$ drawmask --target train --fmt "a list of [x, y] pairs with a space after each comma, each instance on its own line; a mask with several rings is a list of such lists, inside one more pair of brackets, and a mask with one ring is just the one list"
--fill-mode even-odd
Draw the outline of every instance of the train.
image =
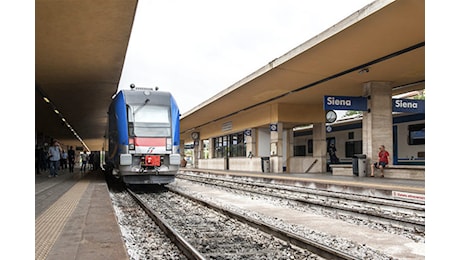
[[[405, 113], [393, 112], [393, 134], [392, 139], [388, 140], [393, 144], [392, 164], [397, 165], [425, 165], [425, 113], [413, 113], [415, 114]], [[348, 164], [352, 162], [354, 156], [363, 153], [362, 132], [362, 114], [357, 114], [345, 117], [333, 123], [327, 124], [326, 129], [326, 136], [327, 148], [332, 142], [335, 146], [336, 150], [336, 154], [339, 158], [339, 163]], [[313, 132], [311, 126], [307, 126], [294, 129], [294, 156], [305, 156], [312, 155], [313, 151]], [[328, 157], [328, 164], [330, 163]]]
[[140, 185], [144, 184], [151, 185], [163, 185], [173, 182], [180, 166], [180, 114], [178, 106], [173, 96], [170, 92], [159, 91], [158, 88], [139, 88], [132, 84], [129, 89], [121, 90], [113, 97], [108, 110], [108, 129], [106, 135], [108, 139], [108, 151], [106, 152], [104, 170], [128, 185]]

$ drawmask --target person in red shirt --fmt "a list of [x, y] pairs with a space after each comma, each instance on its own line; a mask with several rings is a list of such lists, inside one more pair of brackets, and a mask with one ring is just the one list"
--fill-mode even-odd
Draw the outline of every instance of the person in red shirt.
[[380, 169], [381, 175], [380, 177], [383, 178], [384, 176], [384, 169], [389, 163], [389, 155], [388, 151], [385, 150], [385, 146], [383, 145], [382, 144], [379, 148], [379, 152], [378, 157], [379, 155], [379, 161], [373, 164], [373, 167], [371, 167], [371, 177], [374, 177], [374, 169], [376, 168]]

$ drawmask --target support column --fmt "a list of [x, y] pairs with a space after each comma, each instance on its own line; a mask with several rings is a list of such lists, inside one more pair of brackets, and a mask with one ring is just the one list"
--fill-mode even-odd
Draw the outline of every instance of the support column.
[[394, 164], [391, 160], [393, 153], [393, 134], [392, 111], [392, 88], [390, 82], [369, 82], [364, 84], [363, 89], [363, 94], [368, 97], [368, 111], [363, 113], [363, 128], [362, 132], [363, 134], [362, 138], [363, 142], [363, 154], [366, 154], [368, 165], [368, 174], [372, 162], [378, 161], [378, 149], [380, 145], [384, 145], [386, 149], [390, 154], [390, 164]]
[[246, 156], [251, 158], [257, 154], [256, 148], [257, 142], [256, 144], [257, 136], [256, 137], [257, 132], [256, 129], [250, 129], [250, 135], [245, 134], [246, 152]]
[[283, 149], [283, 123], [279, 122], [275, 124], [271, 124], [272, 126], [276, 125], [276, 129], [271, 129], [270, 132], [270, 164], [271, 172], [278, 173], [284, 172], [283, 171], [282, 167]]
[[291, 171], [290, 166], [291, 160], [290, 160], [294, 155], [294, 133], [293, 128], [289, 128], [291, 129], [288, 129], [287, 138], [287, 151], [285, 155], [286, 159], [286, 172], [290, 172]]
[[180, 141], [179, 152], [180, 156], [181, 154], [181, 158], [185, 158], [185, 142], [182, 138]]
[[202, 142], [201, 140], [195, 140], [194, 143], [194, 168], [199, 168], [199, 160], [201, 159], [202, 145], [203, 147]]
[[321, 123], [314, 123], [313, 126], [313, 158], [317, 161], [312, 169], [313, 169], [313, 171], [321, 172], [325, 172], [327, 171], [327, 167], [326, 163], [327, 163], [326, 157], [327, 153], [326, 130], [326, 126], [324, 122], [319, 122]]

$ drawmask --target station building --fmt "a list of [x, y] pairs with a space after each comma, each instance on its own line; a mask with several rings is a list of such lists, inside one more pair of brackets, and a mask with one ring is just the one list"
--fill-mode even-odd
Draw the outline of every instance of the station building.
[[[378, 160], [378, 147], [383, 143], [389, 153], [393, 155], [393, 115], [394, 111], [424, 114], [424, 101], [396, 100], [392, 97], [402, 93], [425, 90], [425, 2], [416, 0], [398, 1], [376, 1], [359, 10], [330, 28], [276, 59], [181, 116], [181, 147], [192, 149], [190, 167], [238, 171], [267, 171], [275, 173], [327, 172], [327, 128], [334, 118], [325, 118], [328, 110], [357, 110], [362, 112], [362, 151], [369, 163]], [[295, 156], [294, 128], [308, 125], [312, 128], [312, 153], [301, 156]], [[269, 168], [264, 168], [264, 161], [269, 161]], [[419, 146], [412, 153], [420, 153]], [[181, 151], [186, 156], [187, 149]]]

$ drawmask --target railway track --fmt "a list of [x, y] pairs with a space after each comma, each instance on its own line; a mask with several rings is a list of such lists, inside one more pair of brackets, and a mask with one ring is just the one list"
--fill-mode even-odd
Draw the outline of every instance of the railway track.
[[229, 210], [224, 209], [216, 205], [189, 196], [176, 191], [169, 191], [141, 194], [129, 191], [131, 195], [163, 231], [189, 259], [354, 259], [358, 258], [330, 247], [285, 231], [278, 228]]
[[328, 210], [333, 210], [335, 215], [338, 215], [345, 219], [347, 218], [364, 219], [378, 224], [400, 229], [415, 235], [424, 237], [425, 227], [425, 205], [423, 204], [403, 201], [389, 200], [354, 194], [348, 194], [317, 190], [303, 187], [273, 185], [266, 183], [256, 183], [243, 180], [226, 178], [200, 174], [177, 174], [176, 178], [186, 180], [203, 184], [216, 186], [233, 191], [237, 190], [248, 193], [274, 197], [283, 200], [289, 200], [302, 205], [307, 208], [313, 206]]

